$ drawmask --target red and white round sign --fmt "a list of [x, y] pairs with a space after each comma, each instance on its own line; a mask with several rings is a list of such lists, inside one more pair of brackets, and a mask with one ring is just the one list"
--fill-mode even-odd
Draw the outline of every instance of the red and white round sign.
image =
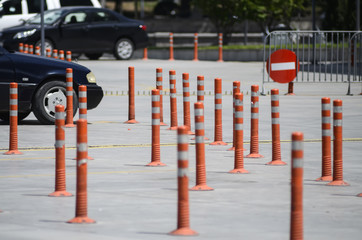
[[266, 66], [267, 71], [271, 79], [272, 78], [274, 82], [282, 83], [288, 83], [294, 80], [300, 68], [300, 64], [294, 52], [290, 50], [285, 49], [281, 49], [276, 51], [272, 53], [267, 61]]

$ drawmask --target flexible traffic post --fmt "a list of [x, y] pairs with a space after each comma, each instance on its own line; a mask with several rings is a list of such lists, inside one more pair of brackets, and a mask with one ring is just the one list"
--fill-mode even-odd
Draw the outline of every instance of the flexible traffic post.
[[68, 128], [75, 127], [75, 125], [73, 122], [73, 69], [71, 68], [67, 68], [66, 71], [66, 96], [67, 100], [66, 117], [66, 123], [65, 127], [70, 127]]
[[152, 145], [151, 162], [145, 166], [166, 166], [166, 164], [162, 163], [160, 159], [160, 107], [160, 91], [157, 89], [153, 89], [152, 92]]
[[267, 163], [267, 165], [286, 165], [286, 163], [285, 162], [281, 160], [281, 154], [280, 133], [280, 125], [279, 118], [280, 120], [279, 103], [279, 90], [277, 89], [272, 89], [271, 92], [271, 108], [272, 128], [272, 161]]
[[67, 222], [70, 223], [96, 223], [93, 219], [88, 218], [87, 207], [88, 209], [87, 202], [87, 158], [88, 154], [87, 131], [87, 120], [83, 119], [79, 119], [77, 122], [77, 168], [76, 199], [76, 206], [75, 217]]
[[332, 186], [349, 186], [349, 184], [343, 180], [343, 152], [342, 154], [343, 148], [343, 140], [342, 121], [343, 117], [342, 104], [342, 100], [337, 99], [333, 101], [333, 136], [334, 134], [333, 141], [333, 181], [327, 184], [327, 185]]
[[141, 60], [148, 60], [148, 52], [147, 48], [144, 48], [143, 51], [143, 59]]
[[[233, 146], [230, 148], [226, 150], [231, 151], [235, 150], [235, 141], [236, 143], [235, 137], [236, 133], [235, 132], [235, 103], [236, 99], [235, 95], [236, 93], [240, 93], [240, 82], [238, 81], [234, 81], [233, 84]], [[241, 104], [243, 104], [242, 101]]]
[[169, 46], [170, 44], [169, 51], [169, 61], [173, 61], [174, 59], [173, 43], [173, 33], [169, 33]]
[[64, 106], [58, 104], [55, 108], [55, 191], [48, 196], [55, 197], [63, 197], [72, 196], [72, 194], [66, 191], [66, 179], [65, 156], [65, 130], [64, 132], [65, 119]]
[[64, 51], [65, 50], [59, 50], [59, 59], [61, 60], [65, 60]]
[[178, 205], [177, 229], [169, 233], [171, 235], [197, 235], [197, 233], [190, 228], [189, 209], [189, 202], [188, 185], [189, 181], [188, 158], [188, 140], [187, 127], [183, 126], [179, 126], [177, 130], [178, 135], [177, 138], [178, 139], [177, 144], [177, 153], [178, 169], [177, 173], [178, 177], [177, 179], [178, 183]]
[[214, 130], [214, 142], [210, 143], [210, 145], [227, 145], [227, 143], [223, 142], [222, 135], [222, 79], [217, 77], [214, 81], [214, 88], [215, 98], [214, 103], [215, 107], [214, 118], [214, 125], [215, 123]]
[[194, 57], [193, 61], [198, 61], [198, 33], [195, 33], [194, 36]]
[[8, 151], [3, 154], [8, 155], [17, 155], [22, 154], [18, 149], [18, 84], [14, 82], [10, 82], [10, 88], [9, 92], [10, 96], [9, 97], [9, 132], [10, 130], [9, 137], [9, 151]]
[[[84, 85], [80, 85], [78, 89], [79, 103], [79, 119], [83, 119], [87, 120], [87, 87]], [[88, 155], [87, 158], [89, 160], [94, 160], [94, 158], [93, 158]]]
[[292, 144], [291, 159], [292, 163], [291, 170], [291, 208], [290, 231], [290, 240], [303, 240], [303, 164], [304, 160], [303, 159], [304, 155], [303, 150], [303, 133], [299, 132], [292, 132]]
[[178, 125], [177, 116], [177, 98], [176, 93], [177, 95], [176, 86], [176, 74], [175, 70], [170, 70], [169, 73], [170, 94], [170, 123], [171, 121], [170, 128], [167, 129], [170, 130], [176, 130]]
[[168, 124], [164, 123], [163, 114], [163, 93], [164, 95], [163, 88], [163, 83], [162, 68], [156, 68], [156, 89], [160, 90], [159, 91], [160, 99], [160, 125], [163, 126], [167, 125]]
[[41, 54], [40, 50], [41, 52], [41, 50], [39, 46], [36, 46], [35, 49], [35, 55], [36, 55], [40, 56]]
[[134, 67], [132, 66], [131, 65], [128, 69], [128, 78], [129, 96], [129, 100], [128, 117], [128, 121], [127, 121], [124, 123], [130, 124], [134, 124], [139, 122], [135, 120], [135, 76]]
[[317, 181], [327, 181], [329, 182], [333, 180], [332, 173], [331, 152], [331, 102], [330, 98], [326, 97], [325, 97], [321, 99], [322, 109], [321, 113], [322, 121], [321, 127], [322, 129], [322, 176], [319, 178], [315, 180]]
[[203, 104], [204, 100], [204, 76], [200, 76], [202, 75], [198, 76], [197, 77], [197, 102], [202, 102]]
[[29, 52], [29, 45], [28, 44], [24, 44], [24, 53], [28, 54]]
[[51, 53], [51, 49], [47, 48], [46, 51], [46, 57], [50, 57], [49, 58], [52, 56]]
[[219, 52], [219, 57], [218, 62], [223, 62], [223, 34], [221, 33], [219, 33], [218, 36]]
[[188, 134], [192, 135], [194, 134], [196, 134], [191, 131], [191, 126], [190, 107], [190, 98], [189, 79], [189, 75], [188, 73], [184, 73], [182, 74], [183, 82], [183, 110], [184, 124], [188, 129]]
[[19, 43], [19, 52], [22, 53], [24, 52], [24, 44], [23, 43]]
[[264, 157], [259, 153], [259, 136], [258, 132], [259, 126], [259, 86], [257, 85], [252, 85], [251, 88], [251, 125], [250, 154], [245, 157], [250, 158], [260, 158]]
[[288, 92], [284, 95], [295, 95], [294, 92], [294, 83], [293, 82], [289, 82], [288, 85]]
[[58, 50], [57, 49], [53, 49], [53, 54], [52, 55], [54, 59], [58, 59]]
[[206, 182], [206, 175], [205, 152], [205, 147], [204, 138], [205, 134], [204, 125], [204, 106], [202, 102], [195, 102], [194, 105], [195, 124], [195, 128], [196, 156], [196, 185], [190, 190], [199, 191], [206, 191], [213, 190], [213, 188], [209, 187]]
[[34, 46], [33, 45], [29, 45], [29, 54], [34, 54]]
[[71, 51], [66, 51], [66, 60], [69, 62], [73, 61], [72, 60], [72, 55]]
[[235, 125], [234, 123], [235, 129], [234, 128], [235, 136], [235, 142], [234, 161], [234, 169], [228, 172], [233, 174], [240, 173], [250, 173], [244, 167], [243, 146], [243, 102], [242, 104], [243, 98], [243, 94], [239, 92], [235, 94], [235, 104], [234, 102], [235, 110], [235, 116], [234, 114], [235, 121]]

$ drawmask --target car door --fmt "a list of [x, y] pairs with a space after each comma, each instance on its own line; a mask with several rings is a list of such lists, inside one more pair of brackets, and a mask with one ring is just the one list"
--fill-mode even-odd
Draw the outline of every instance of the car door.
[[15, 74], [13, 64], [12, 62], [7, 55], [6, 51], [2, 48], [0, 46], [0, 111], [7, 111], [9, 108], [9, 83], [13, 81], [15, 81]]
[[87, 12], [78, 10], [69, 13], [64, 17], [62, 22], [59, 28], [59, 37], [57, 45], [59, 49], [66, 49], [75, 52], [81, 52], [85, 48], [90, 47], [90, 40], [88, 34], [89, 28], [88, 30], [89, 18]]
[[91, 22], [89, 26], [89, 37], [91, 40], [93, 49], [102, 50], [109, 49], [113, 49], [113, 48], [118, 36], [119, 24], [119, 20], [112, 13], [112, 12], [101, 9], [94, 9], [91, 13]]

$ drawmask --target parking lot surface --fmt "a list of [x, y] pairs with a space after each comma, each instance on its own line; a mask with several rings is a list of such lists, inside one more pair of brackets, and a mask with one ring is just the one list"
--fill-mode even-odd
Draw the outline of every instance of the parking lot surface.
[[[289, 239], [290, 222], [291, 132], [298, 131], [304, 132], [304, 238], [318, 240], [329, 239], [359, 239], [362, 233], [362, 198], [355, 196], [362, 192], [362, 127], [362, 107], [361, 84], [352, 85], [353, 96], [346, 96], [347, 84], [325, 83], [301, 83], [294, 86], [295, 96], [285, 96], [287, 85], [271, 83], [265, 85], [266, 94], [273, 88], [280, 88], [281, 154], [287, 166], [269, 166], [264, 164], [272, 160], [270, 95], [260, 97], [259, 134], [259, 152], [265, 157], [256, 159], [244, 158], [245, 166], [250, 174], [228, 174], [234, 167], [234, 152], [226, 150], [232, 145], [232, 81], [240, 81], [244, 99], [244, 156], [250, 152], [250, 85], [262, 83], [262, 63], [169, 61], [153, 60], [144, 61], [140, 60], [122, 61], [101, 60], [97, 61], [78, 61], [89, 68], [96, 74], [98, 84], [104, 88], [105, 96], [97, 108], [88, 112], [88, 134], [89, 154], [94, 160], [88, 160], [88, 216], [95, 220], [96, 224], [69, 224], [65, 222], [75, 217], [75, 197], [54, 198], [48, 196], [54, 189], [55, 163], [54, 138], [54, 125], [40, 125], [32, 114], [18, 125], [18, 146], [23, 155], [0, 155], [0, 239], [174, 239], [168, 233], [177, 228], [177, 166], [176, 131], [167, 130], [168, 126], [161, 126], [161, 160], [167, 167], [145, 167], [151, 160], [151, 97], [148, 92], [155, 87], [156, 67], [163, 67], [163, 86], [166, 93], [164, 100], [164, 120], [169, 126], [170, 116], [168, 70], [176, 70], [179, 126], [183, 124], [182, 101], [182, 73], [187, 71], [190, 75], [191, 102], [196, 102], [196, 76], [205, 75], [205, 135], [211, 139], [206, 141], [206, 158], [207, 184], [215, 191], [189, 192], [190, 206], [190, 227], [200, 234], [193, 239]], [[326, 182], [315, 182], [321, 175], [321, 97], [343, 100], [343, 178], [350, 186], [338, 187], [326, 186]], [[228, 146], [209, 146], [214, 138], [214, 101], [213, 90], [214, 78], [223, 78], [223, 139]], [[66, 128], [66, 174], [67, 191], [75, 195], [76, 183], [76, 128]], [[135, 66], [136, 116], [137, 124], [123, 124], [128, 118], [128, 66]], [[189, 158], [189, 188], [195, 186], [195, 144], [190, 135]], [[9, 145], [9, 126], [0, 121], [0, 153], [7, 152]], [[194, 129], [194, 116], [192, 107], [192, 129]]]

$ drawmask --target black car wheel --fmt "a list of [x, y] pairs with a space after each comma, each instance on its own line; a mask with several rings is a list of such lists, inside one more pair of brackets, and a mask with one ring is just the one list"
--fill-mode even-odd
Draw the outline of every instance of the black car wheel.
[[[31, 111], [27, 112], [18, 112], [18, 122], [24, 119], [29, 115]], [[0, 119], [6, 122], [9, 122], [9, 112], [1, 112], [0, 115]]]
[[131, 40], [126, 38], [120, 38], [122, 39], [118, 40], [115, 46], [115, 50], [114, 54], [117, 59], [123, 60], [127, 60], [131, 58], [133, 54], [134, 50], [134, 46]]
[[[45, 39], [44, 41], [45, 49], [50, 49], [51, 54], [54, 48], [54, 44], [49, 39]], [[41, 47], [41, 40], [40, 40], [36, 42], [35, 47]]]
[[[55, 105], [61, 105], [66, 106], [66, 83], [62, 81], [50, 81], [41, 86], [36, 93], [33, 100], [33, 110], [34, 114], [41, 123], [46, 124], [53, 124], [55, 121]], [[77, 111], [78, 105], [78, 100], [77, 96], [73, 90], [73, 115], [75, 115]]]
[[102, 53], [88, 53], [90, 54], [85, 54], [86, 57], [91, 60], [97, 60], [104, 54]]

